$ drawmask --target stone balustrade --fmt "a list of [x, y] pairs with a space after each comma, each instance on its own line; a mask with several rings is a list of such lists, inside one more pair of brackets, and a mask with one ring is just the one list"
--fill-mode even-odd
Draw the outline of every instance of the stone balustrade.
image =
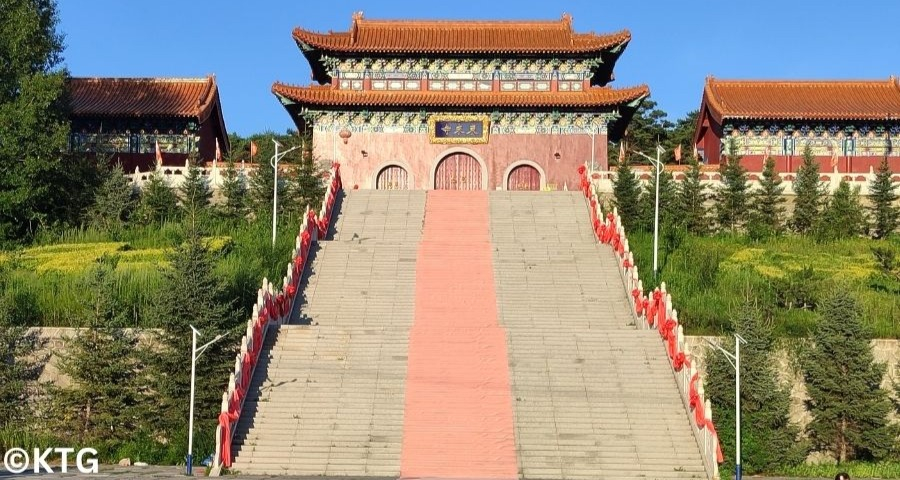
[[330, 179], [318, 214], [307, 206], [291, 258], [279, 288], [264, 278], [251, 316], [247, 323], [246, 333], [240, 341], [240, 351], [235, 358], [234, 369], [229, 378], [227, 390], [223, 394], [219, 422], [215, 432], [216, 445], [211, 474], [218, 475], [223, 468], [231, 467], [231, 444], [234, 433], [232, 426], [240, 419], [244, 401], [270, 327], [279, 325], [289, 321], [312, 243], [326, 236], [330, 223], [336, 199], [342, 187], [339, 164], [335, 163], [329, 173]]
[[616, 254], [620, 265], [619, 269], [638, 328], [658, 330], [664, 344], [685, 406], [691, 414], [691, 426], [702, 452], [704, 464], [711, 479], [719, 479], [719, 464], [724, 460], [717, 433], [712, 420], [712, 407], [704, 392], [703, 379], [692, 363], [693, 356], [685, 343], [683, 328], [678, 321], [678, 312], [673, 306], [672, 295], [666, 291], [665, 284], [651, 292], [645, 293], [621, 220], [616, 210], [604, 213], [598, 195], [598, 188], [593, 174], [588, 172], [586, 165], [579, 168], [581, 177], [581, 189], [588, 200], [594, 232], [600, 242], [610, 245]]

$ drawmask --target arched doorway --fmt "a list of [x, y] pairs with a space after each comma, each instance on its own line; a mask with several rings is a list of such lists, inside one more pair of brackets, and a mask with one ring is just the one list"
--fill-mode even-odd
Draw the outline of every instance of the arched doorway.
[[483, 174], [480, 163], [471, 155], [461, 152], [457, 152], [446, 156], [439, 163], [435, 171], [434, 186], [435, 190], [480, 190], [483, 188], [482, 179]]
[[510, 172], [507, 178], [506, 190], [535, 191], [541, 190], [541, 175], [536, 167], [526, 164], [522, 164], [513, 168]]
[[409, 176], [406, 169], [398, 165], [389, 165], [380, 170], [376, 179], [376, 189], [381, 190], [409, 190]]

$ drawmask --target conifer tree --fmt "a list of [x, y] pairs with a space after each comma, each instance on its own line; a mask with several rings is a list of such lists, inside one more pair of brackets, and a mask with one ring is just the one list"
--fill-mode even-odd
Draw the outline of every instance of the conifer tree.
[[822, 315], [813, 334], [813, 345], [802, 354], [801, 362], [809, 398], [807, 405], [813, 418], [807, 428], [807, 433], [817, 449], [829, 452], [841, 463], [854, 459], [875, 460], [887, 458], [897, 437], [897, 427], [889, 424], [888, 417], [891, 406], [887, 392], [880, 387], [886, 366], [875, 362], [870, 345], [871, 334], [862, 322], [860, 305], [846, 289], [838, 289], [824, 301], [821, 309]]
[[[805, 455], [805, 446], [798, 440], [799, 428], [789, 421], [790, 399], [788, 389], [779, 383], [772, 358], [775, 345], [775, 338], [771, 324], [749, 299], [744, 301], [737, 313], [732, 318], [732, 328], [748, 342], [741, 347], [742, 462], [745, 473], [765, 472], [801, 463]], [[735, 384], [734, 369], [722, 353], [711, 349], [707, 353], [708, 365], [707, 369], [709, 398], [714, 406], [713, 417], [726, 458], [725, 465], [734, 465], [734, 438]], [[733, 354], [733, 338], [724, 348]]]
[[293, 170], [292, 184], [290, 189], [291, 197], [295, 204], [289, 207], [295, 211], [304, 211], [307, 204], [316, 210], [320, 204], [325, 191], [325, 187], [323, 183], [322, 172], [312, 154], [312, 144], [308, 136], [304, 141], [303, 146], [304, 146], [299, 163]]
[[233, 159], [229, 158], [224, 175], [224, 179], [221, 192], [224, 199], [220, 206], [220, 211], [226, 218], [237, 219], [241, 219], [246, 215], [247, 203], [247, 187], [243, 175], [237, 171]]
[[[197, 223], [192, 221], [187, 224], [186, 240], [175, 248], [169, 256], [170, 265], [161, 272], [167, 287], [160, 290], [148, 314], [150, 321], [157, 330], [154, 336], [155, 348], [146, 352], [155, 406], [158, 410], [157, 425], [163, 435], [171, 437], [183, 427], [188, 415], [188, 401], [190, 389], [190, 369], [184, 367], [190, 364], [192, 333], [190, 325], [198, 329], [206, 342], [219, 334], [239, 333], [231, 302], [225, 298], [224, 288], [215, 273], [213, 257], [204, 243]], [[212, 344], [196, 362], [196, 421], [203, 423], [216, 418], [216, 413], [228, 376], [229, 360], [233, 359], [236, 334]]]
[[[250, 178], [250, 200], [252, 211], [256, 218], [270, 218], [272, 214], [274, 182], [274, 169], [268, 161], [261, 161], [256, 170]], [[278, 185], [278, 213], [280, 214], [284, 209], [285, 200], [287, 191], [286, 187], [287, 181], [279, 168]]]
[[[667, 171], [661, 171], [659, 177], [659, 226], [667, 226], [672, 224], [676, 216], [677, 202], [677, 190], [671, 173]], [[644, 187], [640, 197], [640, 219], [639, 228], [644, 231], [653, 232], [656, 210], [656, 165], [650, 173], [650, 180]]]
[[726, 228], [734, 231], [742, 227], [747, 220], [748, 210], [748, 179], [746, 170], [741, 163], [742, 158], [737, 152], [737, 146], [735, 141], [732, 137], [729, 142], [728, 155], [725, 163], [720, 166], [720, 172], [722, 180], [722, 185], [716, 193], [716, 212], [718, 222], [721, 228]]
[[178, 189], [179, 198], [183, 208], [189, 211], [203, 212], [209, 207], [212, 197], [212, 193], [207, 178], [203, 176], [202, 171], [195, 156], [189, 160], [187, 172], [182, 183]]
[[[29, 401], [40, 389], [38, 379], [49, 357], [43, 350], [47, 341], [40, 336], [38, 330], [25, 327], [22, 319], [15, 318], [14, 309], [7, 298], [0, 296], [0, 430], [10, 427], [19, 428], [29, 425], [31, 418], [31, 405]], [[6, 291], [7, 274], [5, 268], [0, 264], [0, 291]]]
[[141, 366], [135, 353], [138, 342], [136, 335], [125, 327], [128, 321], [128, 309], [116, 297], [115, 270], [117, 261], [115, 257], [102, 256], [89, 274], [86, 287], [90, 293], [86, 306], [87, 313], [86, 324], [67, 344], [65, 351], [60, 354], [59, 369], [72, 380], [69, 387], [53, 386], [50, 390], [51, 403], [49, 419], [52, 431], [62, 438], [73, 438], [80, 442], [113, 441], [125, 441], [144, 427], [147, 417], [141, 411], [144, 402]]
[[820, 219], [816, 225], [816, 237], [821, 240], [835, 240], [857, 236], [863, 233], [866, 225], [865, 212], [860, 202], [859, 195], [859, 187], [851, 189], [849, 183], [843, 178], [838, 187], [825, 207]]
[[640, 219], [640, 185], [631, 168], [627, 155], [624, 161], [620, 161], [613, 184], [614, 202], [626, 231], [631, 231], [635, 229], [639, 223]]
[[677, 191], [677, 212], [678, 222], [690, 232], [696, 235], [703, 235], [708, 232], [709, 227], [705, 202], [709, 199], [706, 185], [701, 182], [701, 170], [700, 165], [696, 157], [692, 156], [689, 160], [690, 168], [681, 182]]
[[804, 148], [802, 165], [798, 168], [794, 184], [795, 202], [791, 225], [794, 231], [803, 234], [810, 232], [815, 226], [821, 211], [825, 193], [820, 178], [820, 167], [813, 154], [811, 147], [808, 143]]
[[892, 173], [886, 156], [881, 162], [874, 178], [869, 187], [873, 222], [873, 236], [878, 239], [885, 238], [896, 230], [900, 211], [895, 204], [898, 198], [896, 191], [897, 187], [892, 180]]
[[775, 170], [775, 160], [768, 156], [765, 161], [760, 182], [760, 188], [752, 193], [753, 205], [750, 222], [750, 230], [760, 236], [778, 235], [782, 232], [784, 211], [783, 203], [785, 202], [783, 195], [784, 188], [781, 184], [781, 179]]
[[172, 219], [176, 216], [177, 210], [177, 197], [174, 191], [170, 188], [160, 172], [155, 170], [149, 177], [147, 181], [142, 187], [139, 206], [137, 210], [136, 215], [140, 221], [146, 224], [161, 222]]
[[87, 222], [94, 227], [108, 231], [122, 228], [129, 218], [135, 205], [136, 193], [133, 184], [128, 181], [120, 163], [103, 173], [102, 182], [96, 191], [93, 204], [87, 212]]

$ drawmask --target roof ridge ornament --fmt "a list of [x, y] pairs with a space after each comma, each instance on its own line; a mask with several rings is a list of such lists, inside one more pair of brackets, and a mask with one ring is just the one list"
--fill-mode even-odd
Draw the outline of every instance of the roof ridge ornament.
[[573, 18], [571, 14], [567, 12], [563, 12], [565, 13], [562, 13], [561, 18], [562, 22], [566, 24], [571, 28]]
[[363, 20], [364, 16], [364, 12], [360, 10], [353, 13], [352, 16], [352, 24], [350, 30], [351, 43], [355, 43], [357, 39], [359, 27], [359, 22]]

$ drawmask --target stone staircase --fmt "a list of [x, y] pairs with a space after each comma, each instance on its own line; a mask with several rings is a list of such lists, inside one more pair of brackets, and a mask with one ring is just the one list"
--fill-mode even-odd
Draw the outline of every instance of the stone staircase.
[[597, 243], [590, 225], [584, 198], [580, 193], [491, 192], [491, 226], [499, 319], [507, 332], [520, 478], [538, 479], [629, 479], [708, 478], [658, 332], [636, 329], [612, 250]]
[[335, 224], [327, 240], [318, 242], [301, 285], [299, 299], [290, 323], [269, 334], [245, 404], [245, 412], [236, 428], [233, 470], [247, 474], [274, 474], [388, 477], [398, 477], [403, 420], [404, 390], [407, 366], [408, 334], [413, 318], [416, 249], [422, 228], [426, 192], [393, 192], [353, 191], [340, 201]]
[[[499, 325], [506, 333], [518, 477], [525, 479], [667, 479], [708, 478], [658, 332], [635, 329], [614, 254], [595, 240], [582, 195], [567, 192], [489, 192], [490, 232]], [[269, 334], [235, 433], [233, 470], [246, 474], [396, 478], [400, 475], [410, 334], [415, 315], [417, 254], [422, 236], [426, 192], [353, 190], [338, 203], [336, 221], [327, 239], [315, 245], [290, 322]]]

